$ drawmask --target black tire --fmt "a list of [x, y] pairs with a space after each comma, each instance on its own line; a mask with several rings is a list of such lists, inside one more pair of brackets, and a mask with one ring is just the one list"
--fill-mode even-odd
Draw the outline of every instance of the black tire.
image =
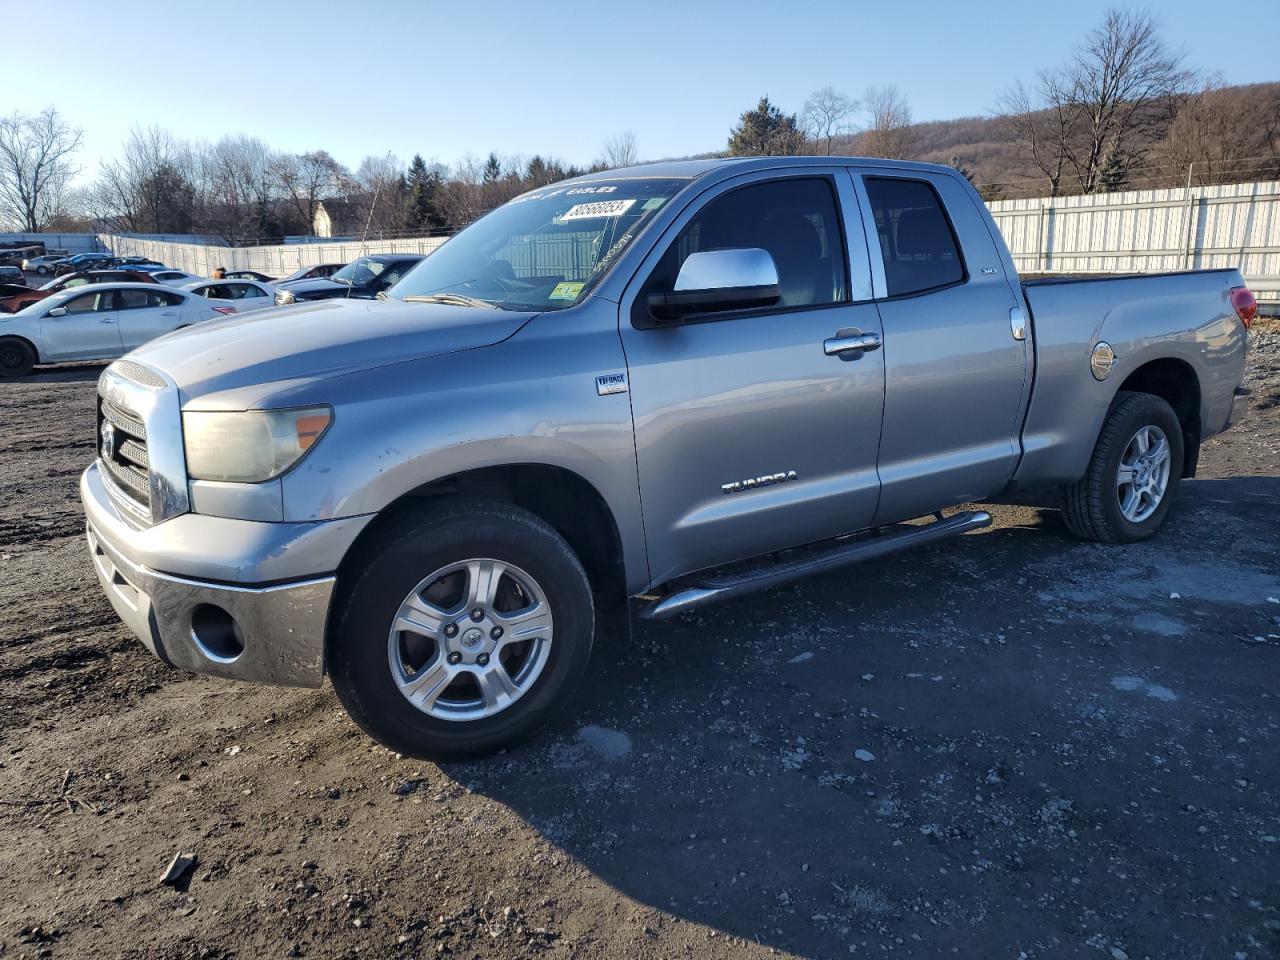
[[[1068, 529], [1080, 539], [1111, 544], [1137, 542], [1154, 536], [1163, 524], [1175, 500], [1184, 465], [1184, 448], [1182, 427], [1172, 407], [1162, 398], [1150, 394], [1120, 391], [1111, 405], [1085, 475], [1066, 490], [1063, 516]], [[1163, 495], [1154, 511], [1138, 523], [1124, 516], [1118, 491], [1119, 470], [1126, 449], [1138, 431], [1147, 426], [1158, 427], [1168, 440], [1170, 451], [1170, 473]]]
[[16, 337], [2, 337], [0, 341], [0, 378], [9, 379], [24, 377], [30, 373], [36, 362], [37, 358], [34, 350], [28, 342]]
[[49, 272], [48, 268], [44, 266], [39, 266], [35, 272], [40, 276], [46, 276]]
[[[340, 585], [339, 605], [331, 622], [327, 647], [328, 668], [336, 693], [352, 719], [375, 740], [400, 753], [431, 760], [463, 759], [490, 754], [530, 738], [571, 698], [586, 670], [593, 642], [594, 612], [589, 579], [572, 549], [552, 527], [529, 512], [508, 503], [452, 497], [413, 513], [398, 514], [396, 522], [359, 554], [358, 569], [348, 585]], [[392, 624], [400, 606], [423, 578], [450, 564], [473, 558], [489, 558], [512, 564], [532, 577], [545, 595], [554, 620], [554, 633], [546, 663], [523, 695], [496, 714], [478, 719], [443, 719], [420, 710], [399, 691], [389, 661], [389, 640]]]

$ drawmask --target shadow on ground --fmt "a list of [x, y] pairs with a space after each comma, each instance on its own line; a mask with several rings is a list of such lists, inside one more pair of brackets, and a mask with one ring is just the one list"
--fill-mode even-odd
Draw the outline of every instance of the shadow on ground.
[[1155, 541], [1128, 547], [1088, 546], [1068, 537], [1056, 512], [1024, 510], [1000, 529], [756, 596], [667, 624], [638, 623], [632, 647], [601, 651], [575, 724], [501, 760], [449, 767], [452, 776], [511, 808], [610, 886], [657, 910], [646, 923], [690, 922], [814, 958], [898, 949], [925, 956], [1089, 955], [1220, 956], [1276, 949], [1279, 764], [1273, 746], [1280, 715], [1273, 685], [1280, 653], [1280, 477], [1187, 481], [1170, 527]]

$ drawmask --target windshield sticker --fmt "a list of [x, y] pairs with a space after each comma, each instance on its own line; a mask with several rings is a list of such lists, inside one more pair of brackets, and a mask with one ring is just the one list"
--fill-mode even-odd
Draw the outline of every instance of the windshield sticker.
[[641, 211], [646, 212], [656, 209], [664, 204], [667, 198], [663, 197], [653, 197], [646, 201], [641, 207]]
[[565, 222], [577, 220], [595, 219], [620, 216], [633, 206], [637, 200], [632, 199], [600, 201], [577, 204], [573, 206], [560, 217], [560, 222]]
[[548, 300], [572, 300], [576, 299], [584, 286], [586, 282], [559, 282], [548, 296]]

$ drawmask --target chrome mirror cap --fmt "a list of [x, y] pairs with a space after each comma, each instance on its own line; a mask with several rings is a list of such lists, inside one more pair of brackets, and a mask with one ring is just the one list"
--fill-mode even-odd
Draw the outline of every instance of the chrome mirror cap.
[[683, 262], [674, 286], [675, 292], [776, 286], [779, 282], [778, 273], [774, 260], [768, 251], [760, 248], [735, 248], [703, 251], [690, 254]]

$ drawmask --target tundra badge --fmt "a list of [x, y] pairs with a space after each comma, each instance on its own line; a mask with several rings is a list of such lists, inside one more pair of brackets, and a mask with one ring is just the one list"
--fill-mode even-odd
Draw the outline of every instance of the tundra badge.
[[722, 492], [726, 494], [736, 493], [755, 488], [795, 480], [798, 476], [795, 469], [738, 481], [735, 481], [721, 485]]

